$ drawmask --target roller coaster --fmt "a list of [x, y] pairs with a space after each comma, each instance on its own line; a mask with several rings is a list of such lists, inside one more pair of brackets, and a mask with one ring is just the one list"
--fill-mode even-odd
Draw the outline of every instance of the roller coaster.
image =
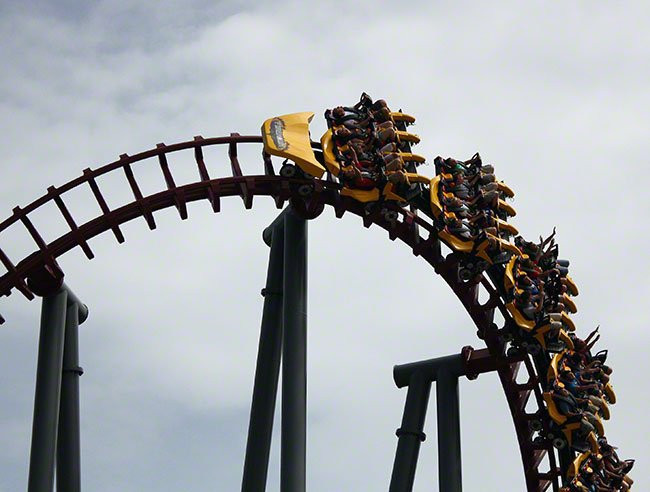
[[[64, 274], [56, 259], [78, 246], [89, 260], [95, 257], [87, 241], [109, 230], [120, 244], [126, 240], [119, 225], [142, 216], [151, 230], [156, 228], [154, 212], [174, 206], [183, 220], [188, 218], [187, 203], [207, 199], [216, 213], [223, 197], [240, 196], [246, 209], [252, 209], [254, 196], [271, 196], [279, 210], [288, 202], [294, 214], [309, 221], [319, 216], [326, 205], [333, 208], [338, 219], [347, 213], [360, 216], [366, 228], [374, 224], [386, 230], [390, 240], [399, 239], [446, 281], [470, 315], [497, 371], [511, 413], [520, 450], [527, 491], [628, 491], [634, 483], [628, 474], [635, 460], [621, 459], [605, 435], [603, 420], [610, 419], [610, 406], [616, 402], [606, 350], [592, 351], [599, 337], [598, 328], [582, 340], [570, 315], [576, 312], [577, 286], [569, 275], [569, 261], [560, 258], [554, 232], [538, 242], [526, 241], [508, 220], [517, 214], [508, 201], [515, 193], [494, 175], [494, 166], [484, 164], [479, 153], [465, 161], [436, 157], [434, 178], [418, 174], [418, 168], [427, 159], [412, 152], [420, 138], [409, 131], [416, 118], [363, 94], [355, 106], [338, 106], [324, 113], [328, 129], [318, 142], [311, 140], [309, 125], [315, 113], [296, 113], [269, 118], [262, 126], [261, 135], [206, 138], [197, 135], [193, 140], [172, 145], [158, 144], [154, 149], [134, 155], [122, 154], [118, 160], [93, 170], [85, 169], [82, 175], [59, 187], [49, 187], [46, 194], [23, 208], [15, 207], [11, 216], [0, 223], [0, 233], [20, 222], [34, 241], [37, 249], [16, 262], [0, 249], [0, 261], [7, 271], [0, 278], [0, 295], [9, 296], [15, 289], [31, 301], [36, 296], [51, 296], [63, 287]], [[53, 201], [71, 230], [47, 244], [30, 220], [30, 213]], [[65, 205], [65, 194], [78, 187], [89, 187], [102, 213], [79, 225]], [[111, 211], [97, 181], [100, 176], [122, 172], [134, 197], [132, 202]], [[157, 162], [166, 184], [165, 190], [144, 196], [131, 166]], [[177, 187], [166, 156], [192, 152], [199, 179], [193, 183]], [[231, 176], [214, 178], [209, 175], [202, 150], [209, 146], [226, 146]], [[262, 175], [244, 175], [239, 162], [238, 149], [241, 145], [260, 145]], [[500, 327], [493, 321], [497, 309], [505, 321]], [[478, 302], [481, 288], [488, 294], [487, 302]], [[549, 470], [540, 469], [543, 458], [548, 458]], [[523, 370], [526, 382], [517, 382]], [[443, 255], [443, 244], [452, 252]], [[531, 400], [537, 409], [528, 410]]]

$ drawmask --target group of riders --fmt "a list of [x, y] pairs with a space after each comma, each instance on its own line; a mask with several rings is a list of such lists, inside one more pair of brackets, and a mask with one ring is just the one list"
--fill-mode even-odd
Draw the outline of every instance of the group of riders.
[[574, 461], [574, 466], [567, 485], [567, 492], [616, 491], [628, 491], [634, 481], [627, 475], [634, 464], [634, 460], [621, 460], [616, 453], [616, 448], [607, 442], [601, 420], [609, 418], [608, 404], [615, 403], [615, 397], [609, 381], [612, 370], [606, 363], [607, 350], [592, 354], [592, 349], [600, 336], [597, 328], [584, 340], [570, 333], [572, 348], [568, 348], [555, 356], [552, 377], [548, 378], [547, 389], [558, 412], [562, 417], [556, 419], [564, 424], [575, 423], [574, 427], [572, 448], [580, 453]]
[[[578, 294], [577, 288], [568, 275], [569, 261], [559, 259], [554, 230], [550, 236], [537, 242], [526, 241], [506, 219], [516, 213], [505, 201], [515, 195], [505, 184], [497, 180], [492, 165], [484, 165], [479, 154], [466, 161], [439, 157], [435, 159], [437, 199], [441, 210], [433, 219], [442, 238], [442, 231], [455, 240], [446, 242], [453, 249], [462, 247], [463, 254], [472, 257], [482, 244], [486, 268], [492, 265], [500, 268], [504, 296], [513, 316], [511, 343], [533, 348], [530, 352], [549, 367], [549, 359], [554, 365], [547, 382], [546, 393], [551, 427], [569, 429], [569, 448], [577, 454], [570, 470], [564, 470], [564, 490], [568, 492], [628, 491], [633, 481], [627, 475], [634, 460], [621, 460], [606, 438], [600, 420], [610, 418], [607, 404], [616, 402], [609, 380], [612, 370], [605, 363], [607, 350], [593, 355], [591, 349], [600, 336], [596, 330], [583, 340], [574, 335], [575, 327], [569, 316], [577, 310], [571, 297]], [[338, 106], [324, 113], [331, 130], [335, 156], [340, 165], [339, 180], [346, 188], [365, 190], [382, 189], [390, 185], [398, 190], [411, 186], [408, 177], [418, 163], [410, 152], [411, 141], [401, 138], [405, 133], [397, 128], [395, 118], [384, 100], [373, 101], [365, 92], [358, 103], [351, 107]], [[421, 194], [433, 192], [433, 181], [430, 189], [422, 188]]]
[[[483, 165], [477, 154], [464, 163], [453, 159], [436, 158], [436, 168], [441, 176], [440, 199], [444, 212], [443, 218], [445, 230], [460, 239], [477, 243], [483, 239], [492, 240], [489, 250], [493, 264], [509, 262], [513, 282], [505, 290], [507, 300], [511, 300], [522, 321], [514, 330], [518, 332], [516, 338], [546, 354], [540, 354], [543, 361], [555, 353], [559, 359], [556, 377], [548, 382], [547, 389], [560, 416], [558, 420], [566, 427], [565, 420], [576, 423], [571, 432], [571, 449], [577, 453], [573, 473], [564, 477], [567, 492], [628, 491], [633, 482], [627, 474], [634, 464], [634, 460], [621, 460], [612, 445], [607, 442], [600, 419], [610, 417], [607, 405], [616, 402], [609, 380], [612, 369], [605, 364], [607, 350], [592, 355], [591, 349], [600, 336], [596, 329], [584, 341], [574, 334], [575, 327], [568, 315], [577, 311], [572, 297], [579, 293], [569, 274], [569, 261], [559, 258], [559, 249], [555, 241], [555, 232], [537, 242], [528, 241], [518, 234], [511, 242], [522, 254], [513, 254], [511, 250], [498, 250], [496, 237], [508, 242], [514, 236], [513, 229], [501, 226], [509, 214], [500, 204], [509, 194], [500, 188], [492, 167]], [[591, 433], [594, 445], [590, 447], [587, 438]], [[530, 335], [537, 332], [541, 338], [535, 339]]]
[[522, 324], [530, 326], [529, 321], [535, 326], [534, 331], [544, 326], [544, 346], [553, 348], [558, 347], [563, 348], [561, 339], [565, 345], [571, 343], [566, 340], [566, 333], [574, 331], [575, 327], [569, 315], [578, 311], [571, 297], [578, 294], [578, 289], [572, 279], [568, 276], [570, 261], [559, 258], [559, 250], [554, 238], [555, 231], [544, 240], [541, 236], [539, 243], [527, 241], [519, 235], [513, 242], [522, 254], [512, 259], [506, 272], [512, 275], [513, 282], [507, 292], [508, 298], [512, 300], [515, 309], [526, 322]]
[[396, 126], [386, 102], [382, 100], [373, 101], [365, 92], [358, 103], [352, 107], [339, 106], [325, 112], [325, 117], [332, 132], [335, 156], [341, 165], [341, 171], [338, 176], [343, 184], [351, 188], [366, 190], [376, 188], [382, 188], [388, 181], [396, 185], [406, 181], [404, 153], [409, 150], [408, 143], [400, 140]]
[[440, 177], [439, 198], [444, 212], [442, 218], [446, 231], [463, 241], [474, 241], [478, 244], [484, 239], [489, 241], [489, 250], [495, 252], [491, 259], [495, 263], [500, 263], [502, 257], [510, 257], [507, 253], [499, 250], [497, 238], [509, 239], [516, 230], [511, 227], [504, 227], [507, 217], [514, 214], [511, 208], [506, 206], [504, 199], [513, 195], [509, 188], [496, 180], [493, 165], [484, 165], [478, 153], [465, 162], [450, 158], [444, 159], [440, 157], [435, 158], [436, 171]]

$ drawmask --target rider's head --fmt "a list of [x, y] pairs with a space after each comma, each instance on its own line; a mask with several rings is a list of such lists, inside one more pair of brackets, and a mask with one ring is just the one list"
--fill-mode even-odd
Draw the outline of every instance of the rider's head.
[[345, 110], [343, 107], [339, 106], [333, 109], [332, 114], [334, 117], [338, 119], [343, 117], [345, 114]]

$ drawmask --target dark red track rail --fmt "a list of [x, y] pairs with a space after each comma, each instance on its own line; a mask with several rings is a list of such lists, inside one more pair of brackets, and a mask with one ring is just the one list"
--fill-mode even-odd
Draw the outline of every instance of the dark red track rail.
[[[295, 189], [306, 180], [285, 178], [276, 175], [269, 154], [262, 153], [263, 175], [246, 176], [242, 172], [237, 153], [238, 144], [263, 142], [261, 136], [244, 136], [234, 133], [229, 136], [205, 139], [197, 135], [194, 140], [171, 145], [158, 144], [156, 148], [131, 156], [124, 154], [116, 161], [94, 170], [86, 169], [81, 176], [58, 188], [50, 187], [47, 193], [24, 208], [15, 207], [12, 215], [0, 223], [0, 233], [20, 221], [36, 243], [36, 250], [15, 264], [0, 248], [0, 261], [8, 271], [0, 278], [0, 295], [10, 295], [14, 288], [31, 300], [35, 295], [43, 295], [58, 288], [63, 280], [63, 273], [55, 259], [75, 247], [80, 247], [88, 259], [95, 257], [88, 244], [89, 239], [110, 230], [120, 244], [126, 240], [119, 225], [142, 216], [151, 230], [156, 227], [153, 212], [174, 206], [182, 219], [188, 218], [187, 203], [207, 198], [214, 212], [219, 212], [221, 197], [241, 196], [246, 209], [252, 208], [254, 195], [271, 196], [279, 209], [289, 200], [297, 212], [312, 219], [321, 213], [325, 205], [332, 206], [338, 219], [348, 212], [362, 217], [364, 226], [369, 227], [374, 224], [387, 230], [391, 240], [399, 239], [408, 245], [416, 256], [422, 256], [449, 285], [460, 300], [476, 325], [492, 356], [504, 361], [498, 372], [513, 419], [521, 453], [528, 492], [542, 492], [550, 487], [558, 492], [560, 472], [553, 447], [549, 442], [533, 443], [529, 421], [541, 418], [544, 425], [548, 424], [541, 389], [541, 381], [529, 356], [522, 361], [512, 362], [505, 357], [505, 343], [502, 335], [506, 334], [513, 322], [498, 292], [488, 278], [481, 275], [472, 281], [464, 283], [458, 276], [458, 256], [453, 253], [443, 257], [436, 227], [428, 218], [417, 215], [417, 210], [408, 210], [389, 204], [400, 216], [396, 222], [387, 221], [378, 210], [368, 214], [362, 204], [339, 193], [341, 187], [329, 174], [325, 180], [313, 180], [314, 190], [309, 198], [300, 197]], [[71, 230], [47, 245], [27, 216], [49, 202], [54, 202]], [[133, 202], [113, 210], [109, 208], [97, 183], [97, 177], [122, 168], [134, 198]], [[99, 216], [81, 225], [76, 222], [65, 205], [63, 194], [79, 186], [89, 186], [102, 212]], [[132, 172], [132, 164], [156, 157], [168, 189], [144, 197]], [[167, 162], [167, 153], [193, 149], [199, 181], [182, 186], [176, 185]], [[227, 144], [232, 177], [212, 179], [209, 175], [203, 157], [202, 147]], [[499, 310], [506, 321], [502, 328], [493, 324], [495, 309]], [[532, 395], [535, 399], [538, 411], [526, 414], [525, 406]], [[481, 305], [478, 299], [479, 288], [487, 289], [489, 300]], [[549, 458], [550, 470], [540, 473], [539, 466], [545, 455]], [[523, 368], [527, 373], [527, 383], [517, 384], [517, 373]], [[313, 141], [312, 146], [318, 151], [321, 145]]]

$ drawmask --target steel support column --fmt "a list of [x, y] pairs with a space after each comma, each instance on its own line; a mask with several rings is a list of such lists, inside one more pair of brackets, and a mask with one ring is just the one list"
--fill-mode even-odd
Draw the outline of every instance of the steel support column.
[[63, 287], [55, 293], [43, 298], [41, 316], [33, 422], [28, 487], [28, 492], [52, 492], [54, 484], [55, 465], [59, 412], [67, 301], [69, 292]]
[[57, 452], [56, 475], [57, 492], [81, 492], [80, 443], [79, 387], [79, 378], [83, 372], [79, 364], [79, 347], [78, 340], [80, 317], [80, 306], [69, 299], [66, 316], [61, 388], [59, 420], [59, 430], [57, 444]]
[[264, 237], [265, 242], [270, 245], [270, 251], [266, 285], [262, 292], [264, 296], [264, 304], [251, 409], [242, 485], [242, 492], [264, 492], [266, 488], [275, 407], [276, 403], [282, 346], [282, 314], [283, 304], [282, 299], [284, 252], [284, 222], [275, 222], [265, 230]]
[[458, 389], [458, 375], [454, 374], [448, 367], [443, 366], [438, 369], [436, 380], [438, 447], [439, 492], [462, 492], [461, 452], [460, 429], [459, 394]]
[[410, 492], [413, 488], [418, 456], [421, 443], [426, 438], [423, 430], [430, 393], [431, 381], [426, 380], [421, 372], [414, 372], [410, 378], [401, 427], [397, 430], [398, 444], [394, 463], [389, 492]]
[[281, 492], [305, 492], [306, 486], [306, 397], [307, 289], [307, 222], [290, 211], [284, 217], [284, 271], [283, 294], [282, 409], [281, 464]]

